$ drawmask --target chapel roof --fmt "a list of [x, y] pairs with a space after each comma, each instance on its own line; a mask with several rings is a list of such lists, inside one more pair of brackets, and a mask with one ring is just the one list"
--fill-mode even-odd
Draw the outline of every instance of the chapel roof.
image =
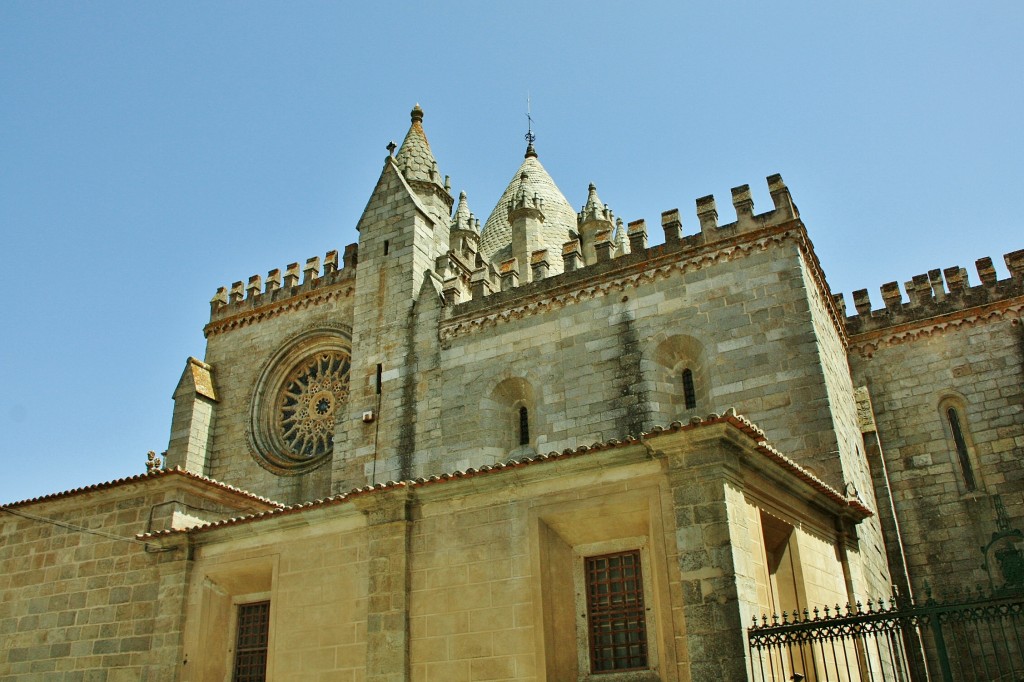
[[207, 487], [218, 489], [248, 500], [261, 502], [271, 507], [284, 507], [280, 503], [248, 491], [178, 467], [158, 470], [57, 492], [0, 505], [3, 508], [15, 508], [103, 491], [127, 485], [161, 479], [179, 477], [196, 482]]

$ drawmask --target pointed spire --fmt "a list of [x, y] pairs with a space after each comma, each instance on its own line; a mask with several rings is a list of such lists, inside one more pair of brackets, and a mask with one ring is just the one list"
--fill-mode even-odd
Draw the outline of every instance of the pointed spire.
[[475, 223], [479, 222], [473, 215], [468, 206], [467, 196], [465, 191], [461, 191], [459, 197], [458, 204], [453, 218], [451, 224], [451, 229], [471, 230], [476, 231]]
[[596, 186], [590, 182], [588, 189], [588, 198], [582, 210], [578, 215], [578, 220], [580, 224], [592, 220], [602, 220], [611, 223], [613, 219], [613, 215], [610, 209], [602, 203], [597, 193]]
[[625, 255], [631, 253], [631, 246], [627, 234], [627, 230], [622, 219], [617, 217], [616, 222], [616, 236], [615, 240], [616, 244], [617, 255]]
[[410, 113], [411, 123], [409, 130], [396, 157], [397, 165], [402, 171], [407, 180], [432, 182], [442, 187], [442, 179], [437, 170], [437, 162], [433, 155], [422, 125], [424, 113], [421, 107], [417, 103]]

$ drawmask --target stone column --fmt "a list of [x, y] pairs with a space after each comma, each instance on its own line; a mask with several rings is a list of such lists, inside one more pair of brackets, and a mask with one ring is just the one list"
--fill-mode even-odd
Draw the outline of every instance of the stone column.
[[735, 519], [731, 519], [730, 508], [742, 503], [742, 488], [740, 467], [741, 448], [731, 442], [729, 430], [717, 428], [703, 428], [688, 433], [678, 441], [682, 447], [668, 451], [668, 478], [672, 491], [679, 565], [682, 582], [682, 612], [685, 620], [686, 646], [692, 680], [746, 680], [746, 646], [744, 635], [746, 624], [742, 619], [740, 583], [746, 579], [738, 575], [733, 538]]
[[366, 682], [404, 682], [410, 679], [409, 640], [409, 601], [410, 597], [409, 550], [412, 525], [411, 513], [413, 502], [412, 491], [401, 489], [354, 498], [354, 503], [367, 516], [368, 532], [368, 560], [369, 578], [367, 609], [367, 655], [365, 677]]

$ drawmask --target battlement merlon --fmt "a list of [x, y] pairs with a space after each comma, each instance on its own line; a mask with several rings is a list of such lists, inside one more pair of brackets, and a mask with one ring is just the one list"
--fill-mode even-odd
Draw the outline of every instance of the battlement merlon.
[[[719, 224], [716, 200], [712, 194], [696, 199], [696, 212], [700, 228], [700, 233], [707, 242], [728, 238], [739, 232], [747, 232], [797, 219], [799, 214], [789, 191], [780, 174], [773, 174], [766, 178], [773, 205], [773, 210], [760, 214], [755, 213], [751, 191], [749, 185], [742, 185], [731, 189], [731, 196], [736, 219], [733, 223]], [[666, 241], [674, 241], [676, 223], [670, 219], [666, 221], [663, 216], [663, 223], [666, 227]]]
[[358, 248], [355, 243], [345, 247], [342, 265], [339, 269], [339, 255], [337, 250], [330, 250], [323, 258], [317, 256], [307, 259], [301, 268], [297, 261], [286, 266], [283, 276], [280, 269], [269, 270], [265, 279], [259, 274], [251, 275], [246, 282], [236, 281], [229, 287], [219, 287], [210, 302], [211, 310], [211, 321], [218, 320], [240, 312], [254, 309], [301, 295], [311, 290], [326, 287], [354, 276], [358, 255]]
[[[913, 277], [902, 286], [893, 280], [880, 286], [883, 308], [873, 309], [868, 289], [863, 289], [852, 292], [856, 312], [846, 318], [847, 331], [851, 336], [961, 312], [1017, 298], [1024, 298], [1024, 248], [1004, 255], [1004, 261], [1010, 274], [1009, 278], [999, 280], [991, 258], [979, 258], [974, 265], [981, 283], [972, 286], [967, 270], [959, 266], [931, 270]], [[841, 295], [836, 295], [837, 304], [841, 299]]]

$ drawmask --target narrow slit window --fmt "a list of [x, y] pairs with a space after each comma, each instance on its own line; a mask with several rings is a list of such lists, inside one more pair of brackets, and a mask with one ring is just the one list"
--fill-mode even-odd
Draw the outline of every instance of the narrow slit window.
[[629, 670], [646, 669], [648, 665], [648, 648], [642, 579], [639, 550], [585, 558], [585, 568], [587, 595], [587, 616], [591, 671], [595, 674]]
[[685, 368], [682, 372], [681, 376], [682, 380], [685, 409], [696, 409], [696, 398], [693, 374], [689, 368]]
[[377, 395], [380, 395], [382, 391], [382, 364], [377, 364], [376, 368], [375, 389]]
[[528, 408], [522, 405], [519, 409], [519, 445], [529, 445], [530, 441], [529, 422], [529, 417]]
[[389, 251], [389, 240], [384, 240], [383, 245], [383, 251], [384, 255], [388, 255]]
[[232, 682], [265, 682], [266, 678], [269, 625], [270, 601], [238, 605], [235, 655]]
[[961, 425], [958, 411], [952, 407], [946, 408], [946, 415], [956, 450], [962, 474], [965, 487], [968, 491], [972, 491], [976, 489], [976, 483], [970, 460], [966, 442]]

